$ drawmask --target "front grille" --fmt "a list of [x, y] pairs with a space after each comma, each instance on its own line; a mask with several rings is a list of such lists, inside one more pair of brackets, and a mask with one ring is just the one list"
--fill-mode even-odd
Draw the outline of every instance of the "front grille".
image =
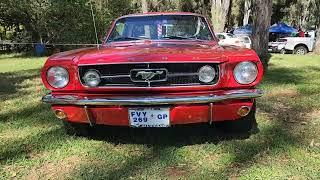
[[[214, 63], [138, 63], [136, 64], [115, 64], [95, 65], [91, 65], [79, 66], [79, 74], [82, 84], [85, 84], [83, 77], [85, 73], [89, 70], [95, 70], [99, 72], [101, 76], [101, 81], [99, 87], [117, 86], [140, 87], [157, 87], [180, 86], [187, 86], [208, 85], [212, 85], [217, 83], [219, 79], [219, 65]], [[198, 75], [198, 71], [201, 67], [207, 65], [209, 65], [215, 69], [216, 73], [215, 79], [209, 83], [203, 83], [199, 81]], [[149, 80], [143, 81], [137, 81], [136, 78], [142, 78], [143, 73], [145, 73], [144, 78], [149, 77], [148, 72], [153, 72], [154, 77]], [[136, 71], [143, 71], [138, 76]]]

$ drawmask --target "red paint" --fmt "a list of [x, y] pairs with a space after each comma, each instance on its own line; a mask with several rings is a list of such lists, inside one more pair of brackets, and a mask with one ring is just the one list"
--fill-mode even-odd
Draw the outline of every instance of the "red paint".
[[[218, 94], [228, 89], [255, 88], [261, 81], [263, 74], [263, 67], [259, 58], [253, 50], [233, 47], [221, 47], [217, 45], [217, 41], [173, 40], [159, 40], [155, 41], [145, 40], [130, 42], [116, 42], [102, 45], [101, 49], [93, 48], [86, 48], [60, 53], [49, 57], [42, 70], [41, 75], [44, 85], [55, 95], [62, 94], [75, 95], [83, 97], [114, 96], [172, 95], [173, 96], [185, 95]], [[78, 75], [78, 65], [101, 64], [139, 63], [140, 62], [158, 62], [162, 63], [183, 62], [215, 62], [220, 64], [220, 80], [216, 85], [212, 86], [163, 87], [142, 88], [130, 87], [125, 87], [87, 88], [81, 85]], [[171, 106], [170, 114], [172, 124], [178, 124], [202, 122], [208, 122], [208, 104], [202, 105], [183, 105]], [[89, 107], [97, 124], [120, 125], [128, 126], [128, 115], [126, 107]], [[239, 118], [237, 114], [238, 108], [244, 105], [252, 106], [252, 100], [243, 101], [231, 101], [220, 103], [215, 103], [213, 113], [214, 121], [231, 120]], [[236, 82], [233, 76], [233, 68], [240, 62], [249, 60], [257, 64], [259, 73], [257, 78], [252, 84], [246, 85], [242, 85]], [[64, 67], [69, 71], [70, 81], [68, 85], [62, 89], [56, 89], [51, 87], [46, 80], [46, 71], [53, 66], [60, 66]], [[54, 106], [53, 109], [63, 109], [68, 115], [68, 120], [75, 122], [86, 122], [83, 107], [73, 106]], [[192, 13], [152, 13], [147, 15], [172, 14], [196, 15]], [[109, 30], [106, 40], [110, 34]]]
[[[199, 105], [174, 105], [170, 107], [170, 124], [173, 125], [181, 124], [202, 123], [209, 123], [209, 110], [210, 108], [208, 104], [201, 104]], [[128, 107], [122, 106], [117, 107], [113, 106], [111, 107], [90, 107], [88, 110], [92, 118], [96, 124], [106, 125], [123, 126], [129, 126]], [[218, 103], [214, 104], [212, 113], [212, 117], [213, 121], [235, 120], [241, 117], [236, 113], [241, 106], [245, 106], [252, 107], [252, 101], [246, 101], [242, 102], [240, 101], [231, 101], [227, 103]], [[88, 123], [87, 117], [85, 111], [83, 107], [75, 106], [53, 106], [53, 110], [62, 110], [67, 113], [67, 120], [73, 122]]]

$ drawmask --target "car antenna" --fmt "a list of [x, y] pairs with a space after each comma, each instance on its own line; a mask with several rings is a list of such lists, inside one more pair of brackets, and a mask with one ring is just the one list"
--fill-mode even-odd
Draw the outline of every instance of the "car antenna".
[[95, 32], [95, 35], [97, 47], [98, 51], [100, 49], [98, 37], [96, 25], [95, 18], [95, 14], [94, 14], [92, 2], [90, 0], [91, 11], [93, 23]]

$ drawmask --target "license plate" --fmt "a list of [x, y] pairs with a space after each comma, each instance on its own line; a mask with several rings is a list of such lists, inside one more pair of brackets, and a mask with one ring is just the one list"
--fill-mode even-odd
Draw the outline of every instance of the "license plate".
[[130, 108], [129, 111], [129, 117], [130, 125], [133, 127], [169, 127], [170, 125], [170, 113], [169, 108]]

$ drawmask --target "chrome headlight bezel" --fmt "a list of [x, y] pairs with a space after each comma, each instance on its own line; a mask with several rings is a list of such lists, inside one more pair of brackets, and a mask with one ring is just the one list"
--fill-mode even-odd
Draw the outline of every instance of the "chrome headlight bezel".
[[49, 85], [54, 88], [59, 89], [66, 87], [69, 83], [70, 79], [68, 70], [66, 68], [59, 66], [53, 66], [48, 69], [46, 75], [46, 79]]
[[198, 77], [200, 82], [208, 84], [213, 82], [215, 80], [216, 76], [216, 70], [212, 67], [208, 65], [205, 65], [201, 67], [198, 71]]
[[[96, 87], [100, 84], [101, 80], [101, 76], [99, 72], [97, 70], [91, 69], [87, 71], [82, 78], [84, 80], [84, 84], [89, 87]], [[94, 80], [94, 76], [96, 77]], [[92, 77], [89, 77], [90, 76]]]
[[241, 62], [236, 65], [233, 71], [233, 74], [234, 78], [239, 84], [246, 85], [253, 83], [257, 78], [258, 74], [258, 70], [257, 66], [254, 62], [248, 61], [243, 61], [245, 62]]

